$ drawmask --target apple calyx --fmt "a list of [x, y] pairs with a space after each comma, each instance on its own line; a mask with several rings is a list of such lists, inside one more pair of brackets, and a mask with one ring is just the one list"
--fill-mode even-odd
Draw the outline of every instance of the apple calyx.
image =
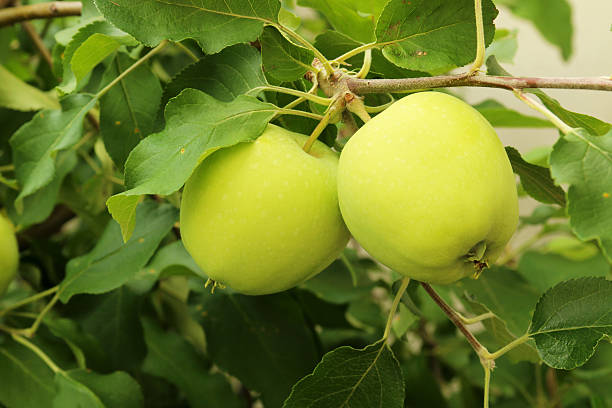
[[207, 287], [211, 286], [211, 294], [214, 294], [215, 288], [224, 289], [227, 287], [225, 285], [221, 283], [210, 278], [208, 278], [204, 285], [204, 288], [209, 288]]
[[488, 268], [488, 263], [485, 258], [485, 254], [487, 246], [486, 241], [481, 241], [471, 248], [465, 256], [467, 262], [473, 262], [475, 271], [474, 270], [473, 279], [478, 279], [484, 269]]

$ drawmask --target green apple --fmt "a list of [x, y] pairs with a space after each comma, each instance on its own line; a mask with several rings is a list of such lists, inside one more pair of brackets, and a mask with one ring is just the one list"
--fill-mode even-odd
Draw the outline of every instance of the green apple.
[[301, 149], [308, 137], [269, 124], [260, 137], [255, 140], [217, 151], [203, 161], [187, 181], [183, 192], [180, 215], [180, 228], [184, 245], [196, 262], [210, 278], [241, 293], [255, 295], [274, 293], [291, 288], [320, 272], [338, 256], [348, 241], [349, 235], [340, 214], [337, 196], [337, 177], [338, 155], [321, 142], [316, 142], [308, 154]]
[[13, 226], [10, 221], [1, 214], [0, 215], [0, 297], [4, 294], [11, 281], [15, 278], [17, 271], [19, 256], [17, 241], [15, 235]]
[[402, 274], [420, 281], [443, 284], [450, 283], [469, 275], [477, 275], [483, 267], [496, 259], [516, 229], [518, 218], [517, 194], [512, 169], [504, 149], [493, 128], [480, 113], [459, 99], [439, 92], [421, 92], [404, 97], [360, 128], [347, 143], [341, 154], [338, 171], [339, 203], [344, 220], [353, 236], [375, 259]]

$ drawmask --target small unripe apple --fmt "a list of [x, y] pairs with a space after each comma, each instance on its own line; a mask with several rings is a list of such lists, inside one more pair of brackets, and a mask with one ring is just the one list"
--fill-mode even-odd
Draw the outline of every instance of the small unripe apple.
[[403, 275], [425, 282], [443, 284], [450, 283], [469, 275], [477, 275], [483, 267], [496, 259], [515, 230], [518, 220], [518, 209], [515, 179], [507, 155], [493, 128], [481, 114], [460, 99], [438, 92], [421, 92], [404, 97], [368, 122], [354, 134], [342, 151], [338, 171], [339, 204], [346, 224], [354, 237], [374, 258]]
[[10, 221], [1, 214], [0, 215], [0, 297], [4, 294], [9, 284], [15, 277], [17, 272], [19, 257], [18, 247], [13, 226]]
[[180, 215], [180, 228], [184, 245], [196, 262], [210, 278], [241, 293], [255, 295], [274, 293], [291, 288], [320, 272], [338, 256], [348, 241], [349, 235], [340, 214], [337, 196], [337, 177], [338, 155], [321, 142], [315, 142], [308, 154], [302, 148], [308, 137], [269, 124], [263, 134], [253, 142], [247, 142], [217, 151], [203, 161], [187, 181], [183, 192]]

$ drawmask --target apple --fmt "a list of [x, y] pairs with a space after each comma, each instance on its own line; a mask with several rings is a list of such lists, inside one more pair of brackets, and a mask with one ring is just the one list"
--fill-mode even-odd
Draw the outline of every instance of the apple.
[[4, 294], [8, 286], [15, 277], [17, 273], [19, 255], [17, 242], [12, 223], [4, 216], [0, 213], [0, 297]]
[[337, 176], [338, 154], [317, 140], [308, 154], [302, 148], [308, 137], [269, 124], [256, 141], [243, 143], [217, 151], [203, 161], [190, 177], [183, 191], [180, 215], [180, 230], [185, 247], [197, 263], [210, 278], [243, 294], [257, 295], [273, 293], [289, 289], [317, 274], [337, 258], [348, 241], [349, 235], [340, 214], [337, 195]]
[[515, 180], [507, 155], [493, 128], [479, 112], [458, 98], [438, 92], [421, 92], [404, 97], [360, 128], [347, 143], [341, 154], [338, 171], [338, 185], [339, 203], [345, 223], [356, 240], [378, 261], [405, 276], [429, 283], [448, 284], [470, 275], [478, 276], [482, 268], [495, 260], [515, 231], [518, 221], [518, 207]]

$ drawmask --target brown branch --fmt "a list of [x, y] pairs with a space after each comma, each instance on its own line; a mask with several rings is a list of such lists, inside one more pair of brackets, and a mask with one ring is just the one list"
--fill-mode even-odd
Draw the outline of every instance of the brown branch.
[[13, 5], [13, 0], [0, 0], [0, 9], [3, 8], [8, 7]]
[[347, 84], [350, 90], [356, 94], [379, 93], [391, 93], [433, 88], [452, 87], [485, 87], [500, 88], [510, 90], [530, 88], [584, 89], [593, 90], [612, 91], [612, 79], [607, 77], [514, 77], [479, 75], [468, 76], [462, 74], [460, 75], [450, 75], [414, 78], [394, 79], [367, 79], [347, 78]]
[[70, 16], [77, 16], [81, 14], [82, 7], [82, 3], [77, 1], [65, 2], [53, 2], [41, 3], [29, 5], [5, 8], [0, 10], [0, 27], [11, 25], [15, 23], [35, 19], [40, 19]]
[[553, 408], [561, 408], [561, 404], [559, 396], [559, 389], [556, 371], [554, 368], [549, 367], [546, 372], [546, 386], [549, 396]]
[[[35, 46], [38, 51], [53, 72], [53, 64], [52, 57], [49, 51], [45, 45], [41, 37], [37, 32], [32, 24], [28, 20], [21, 23], [22, 27], [26, 32]], [[99, 121], [95, 115], [91, 111], [87, 113], [87, 118], [91, 125], [95, 130], [99, 130], [100, 126]]]
[[28, 21], [23, 21], [21, 25], [23, 29], [28, 35], [39, 53], [52, 70], [53, 68], [53, 64], [52, 57], [49, 51], [44, 44], [42, 38], [39, 36], [34, 27], [33, 24]]

